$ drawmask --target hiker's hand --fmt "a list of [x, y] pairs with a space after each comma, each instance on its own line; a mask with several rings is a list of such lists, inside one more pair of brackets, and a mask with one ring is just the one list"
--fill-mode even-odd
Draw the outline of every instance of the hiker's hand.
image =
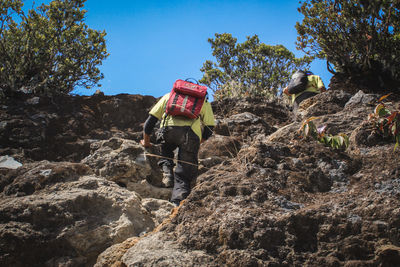
[[152, 146], [150, 142], [145, 142], [145, 140], [143, 139], [139, 141], [141, 142], [140, 143], [143, 147], [148, 148]]
[[288, 87], [286, 87], [283, 89], [283, 93], [287, 95], [291, 95], [288, 91]]
[[148, 134], [144, 133], [143, 134], [143, 138], [140, 142], [140, 143], [143, 147], [147, 148], [151, 147], [150, 138], [150, 136]]

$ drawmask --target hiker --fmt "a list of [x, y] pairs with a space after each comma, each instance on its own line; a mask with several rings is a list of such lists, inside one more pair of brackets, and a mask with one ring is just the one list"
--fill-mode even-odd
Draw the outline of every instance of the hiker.
[[295, 112], [298, 108], [299, 104], [304, 100], [320, 93], [326, 91], [325, 87], [322, 80], [319, 75], [315, 75], [309, 71], [306, 72], [301, 70], [298, 70], [293, 74], [288, 86], [284, 88], [283, 93], [289, 96], [291, 96], [293, 105], [293, 111]]
[[[164, 187], [173, 187], [172, 194], [170, 201], [176, 206], [189, 195], [191, 189], [189, 184], [196, 179], [198, 174], [198, 153], [200, 144], [209, 138], [212, 134], [215, 123], [214, 116], [211, 106], [207, 99], [206, 94], [207, 87], [181, 80], [177, 80], [171, 92], [163, 96], [150, 111], [147, 119], [144, 125], [143, 139], [140, 143], [145, 147], [151, 146], [150, 140], [150, 136], [157, 121], [161, 119], [160, 128], [156, 136], [157, 142], [161, 143], [161, 154], [162, 158], [157, 164], [162, 167], [163, 177], [162, 183]], [[199, 98], [187, 96], [186, 93], [191, 91], [194, 87], [194, 91], [200, 89]], [[178, 158], [177, 165], [174, 172], [174, 150], [178, 147]]]

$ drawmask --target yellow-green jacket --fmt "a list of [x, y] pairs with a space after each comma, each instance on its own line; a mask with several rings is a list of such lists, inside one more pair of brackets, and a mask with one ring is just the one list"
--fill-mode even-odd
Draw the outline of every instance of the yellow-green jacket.
[[196, 119], [192, 119], [186, 118], [182, 116], [166, 116], [165, 112], [166, 106], [169, 98], [170, 92], [162, 97], [150, 111], [149, 114], [152, 115], [161, 121], [160, 127], [167, 126], [191, 126], [194, 133], [198, 136], [201, 141], [202, 137], [202, 126], [215, 126], [215, 121], [213, 112], [210, 104], [206, 99], [203, 105], [198, 118]]
[[293, 94], [292, 97], [292, 103], [294, 102], [296, 98], [305, 92], [309, 92], [320, 93], [320, 88], [324, 87], [324, 85], [322, 79], [317, 75], [309, 75], [307, 76], [308, 80], [307, 86], [305, 90], [297, 94]]

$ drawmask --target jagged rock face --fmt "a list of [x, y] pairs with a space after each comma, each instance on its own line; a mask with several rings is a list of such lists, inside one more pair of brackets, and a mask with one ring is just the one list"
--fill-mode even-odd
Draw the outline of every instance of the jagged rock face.
[[[330, 91], [315, 97], [309, 98], [301, 102], [299, 106], [297, 117], [296, 119], [299, 121], [313, 116], [317, 117], [318, 116], [325, 116], [328, 114], [335, 114], [343, 110], [344, 107], [349, 103], [355, 102], [357, 100], [349, 101], [352, 96], [351, 94], [341, 91]], [[372, 98], [374, 96], [369, 96]]]
[[[193, 257], [192, 250], [206, 252], [208, 257], [201, 256], [209, 266], [266, 266], [270, 264], [294, 266], [302, 261], [287, 255], [317, 251], [316, 245], [317, 241], [316, 236], [320, 219], [318, 213], [302, 214], [308, 205], [314, 204], [307, 193], [334, 191], [345, 191], [349, 181], [345, 179], [358, 168], [347, 156], [341, 154], [337, 155], [326, 148], [313, 144], [307, 149], [302, 150], [298, 147], [291, 147], [281, 144], [268, 145], [260, 143], [243, 150], [238, 155], [239, 162], [232, 161], [207, 172], [198, 178], [198, 183], [172, 223], [164, 226], [165, 239], [173, 240], [185, 262]], [[171, 245], [160, 248], [158, 243], [154, 248], [149, 245], [153, 242], [144, 238], [124, 256], [126, 266], [135, 266], [142, 252], [142, 246], [150, 246], [149, 251], [158, 250], [158, 256], [154, 255], [150, 258], [142, 259], [144, 264], [155, 262], [170, 249]], [[192, 266], [188, 263], [180, 266]], [[174, 237], [169, 236], [172, 232]]]
[[[112, 97], [98, 95], [91, 97], [68, 97], [51, 99], [25, 96], [2, 104], [0, 114], [2, 121], [0, 127], [1, 150], [0, 187], [1, 241], [0, 266], [92, 266], [99, 254], [111, 245], [124, 241], [127, 237], [140, 235], [151, 230], [168, 216], [173, 205], [167, 201], [172, 190], [157, 187], [161, 177], [156, 158], [146, 157], [144, 149], [135, 142], [141, 138], [142, 124], [148, 115], [148, 110], [155, 101], [154, 97], [121, 95]], [[78, 161], [84, 158], [83, 163], [36, 161], [41, 159]], [[148, 152], [157, 153], [157, 146]]]
[[141, 199], [138, 195], [102, 178], [93, 176], [89, 167], [83, 164], [62, 162], [54, 163], [44, 162], [33, 163], [11, 171], [2, 179], [0, 205], [1, 209], [0, 226], [1, 251], [0, 262], [2, 266], [88, 266], [93, 265], [98, 254], [113, 244], [124, 241], [127, 236], [137, 236], [154, 228], [155, 222], [147, 209], [142, 206]]
[[232, 115], [244, 113], [249, 113], [256, 117], [260, 117], [263, 121], [268, 123], [272, 127], [276, 125], [284, 125], [288, 121], [292, 120], [292, 116], [289, 111], [289, 107], [286, 106], [283, 102], [278, 100], [274, 101], [268, 101], [260, 97], [258, 98], [236, 99], [225, 99], [218, 101], [212, 103], [212, 107], [216, 115], [217, 119], [230, 118]]
[[261, 134], [268, 135], [277, 130], [273, 127], [266, 121], [260, 117], [253, 114], [249, 112], [246, 112], [233, 115], [227, 118], [219, 120], [215, 128], [215, 133], [225, 136], [234, 137], [242, 142], [249, 142], [257, 135]]
[[260, 99], [245, 99], [238, 101], [231, 99], [226, 99], [219, 102], [213, 102], [213, 109], [215, 110], [216, 124], [214, 131], [214, 135], [201, 146], [199, 151], [200, 165], [200, 173], [201, 173], [223, 162], [227, 159], [236, 157], [242, 146], [252, 142], [259, 136], [263, 136], [268, 135], [276, 131], [276, 127], [286, 121], [291, 119], [288, 114], [288, 108], [275, 102], [264, 101]]
[[89, 97], [78, 96], [74, 97], [69, 96], [51, 98], [26, 96], [10, 99], [5, 102], [0, 103], [0, 154], [12, 156], [19, 162], [46, 160], [57, 161], [71, 161], [78, 162], [90, 153], [90, 144], [95, 140], [104, 140], [116, 136], [136, 140], [140, 139], [142, 128], [142, 124], [148, 115], [148, 109], [155, 103], [155, 98], [150, 96], [128, 95], [107, 96], [97, 95]]
[[[0, 156], [11, 156], [25, 165], [14, 170], [0, 168], [0, 220], [1, 245], [0, 265], [22, 266], [26, 264], [47, 266], [99, 266], [400, 266], [400, 153], [393, 153], [393, 142], [373, 133], [371, 125], [365, 120], [373, 110], [378, 95], [366, 94], [352, 88], [355, 95], [339, 90], [329, 90], [305, 101], [300, 105], [298, 116], [294, 116], [286, 105], [279, 101], [271, 102], [260, 99], [228, 100], [212, 103], [217, 119], [214, 136], [200, 146], [200, 175], [189, 196], [166, 220], [173, 206], [167, 201], [170, 189], [159, 188], [160, 176], [155, 155], [159, 153], [157, 145], [145, 152], [137, 143], [140, 136], [141, 126], [152, 103], [136, 105], [147, 110], [131, 119], [127, 114], [127, 108], [113, 109], [127, 102], [145, 101], [146, 97], [111, 97], [97, 96], [72, 100], [78, 103], [93, 103], [86, 109], [80, 109], [94, 128], [89, 128], [71, 142], [82, 151], [45, 152], [49, 146], [35, 141], [41, 126], [34, 131], [20, 130], [17, 140], [11, 139], [11, 123], [17, 123], [26, 114], [15, 107], [3, 107], [0, 115], [8, 121], [0, 125], [0, 136], [11, 145], [1, 148]], [[350, 148], [339, 152], [300, 135], [301, 120], [313, 116], [319, 117], [313, 121], [318, 126], [326, 125], [328, 134], [346, 133], [350, 138]], [[27, 163], [39, 155], [53, 155], [82, 163], [52, 162]], [[66, 113], [56, 129], [79, 129], [64, 118], [78, 118]], [[29, 99], [27, 104], [52, 111], [52, 105], [40, 107], [41, 99]], [[391, 110], [400, 104], [399, 97], [393, 95]], [[67, 134], [53, 133], [54, 140], [62, 140]], [[110, 123], [99, 123], [92, 118], [100, 118]], [[57, 112], [44, 113], [46, 118], [53, 116]], [[29, 137], [33, 140], [32, 146], [27, 146]], [[124, 129], [125, 123], [135, 125]]]
[[[372, 95], [350, 97], [347, 93], [328, 91], [309, 100], [309, 105], [303, 105], [303, 117], [319, 116], [315, 123], [319, 125], [327, 124], [331, 134], [345, 132], [356, 140], [347, 151], [336, 151], [310, 140], [299, 137], [300, 122], [290, 123], [270, 135], [260, 133], [253, 136], [250, 143], [245, 141], [236, 157], [224, 161], [201, 175], [191, 193], [170, 223], [163, 225], [160, 231], [140, 239], [137, 244], [128, 250], [121, 259], [126, 266], [156, 266], [157, 261], [166, 265], [176, 263], [165, 255], [177, 255], [182, 263], [178, 266], [194, 266], [200, 261], [205, 266], [400, 266], [399, 204], [400, 200], [399, 169], [400, 155], [392, 151], [394, 144], [385, 139], [372, 145], [361, 141], [362, 136], [369, 136], [372, 130], [365, 121], [374, 106], [361, 99], [376, 97]], [[164, 240], [163, 246], [155, 240]], [[174, 252], [169, 251], [174, 246]]]

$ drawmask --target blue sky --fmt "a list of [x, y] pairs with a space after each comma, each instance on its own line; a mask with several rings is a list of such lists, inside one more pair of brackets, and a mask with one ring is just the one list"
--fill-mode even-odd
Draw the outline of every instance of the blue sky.
[[[249, 0], [245, 1], [233, 0], [146, 0], [141, 1], [135, 0], [128, 1], [114, 0], [87, 0], [84, 7], [87, 11], [85, 22], [93, 29], [106, 31], [107, 49], [110, 55], [100, 68], [106, 77], [101, 81], [101, 89], [107, 96], [122, 93], [160, 96], [169, 91], [174, 81], [179, 78], [185, 79], [189, 77], [198, 79], [202, 77], [201, 66], [207, 60], [214, 60], [211, 49], [207, 39], [214, 37], [215, 33], [230, 33], [241, 42], [245, 41], [246, 36], [258, 35], [261, 42], [271, 45], [282, 44], [299, 57], [304, 55], [295, 49], [295, 43], [297, 36], [295, 25], [296, 21], [301, 21], [302, 15], [296, 10], [300, 3], [296, 0]], [[331, 75], [326, 69], [326, 62], [319, 61], [312, 64], [310, 69], [316, 74], [320, 74], [327, 88]], [[78, 89], [74, 92], [81, 94], [90, 95], [96, 90]]]

